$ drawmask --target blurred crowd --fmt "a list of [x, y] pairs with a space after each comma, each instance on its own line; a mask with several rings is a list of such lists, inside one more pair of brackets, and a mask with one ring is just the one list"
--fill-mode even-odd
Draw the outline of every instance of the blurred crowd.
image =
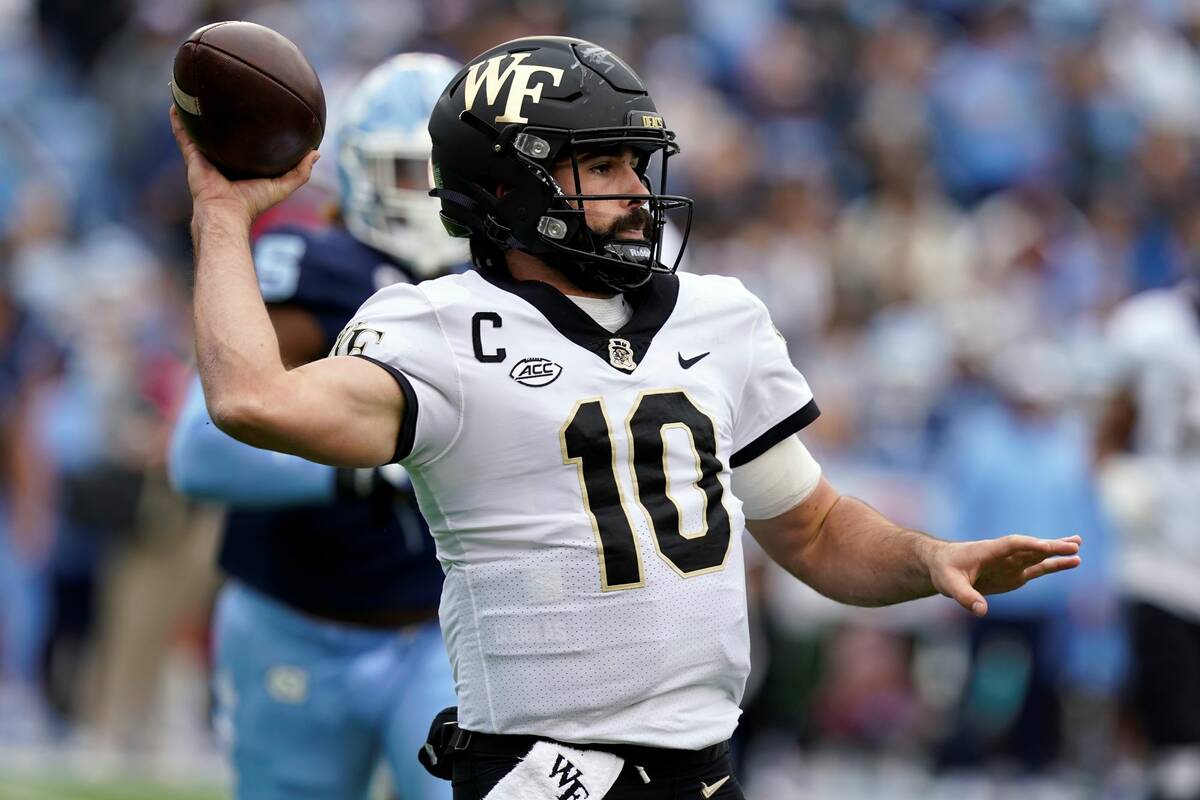
[[[803, 797], [819, 757], [894, 759], [940, 775], [1016, 775], [1082, 789], [1082, 797], [1135, 797], [1152, 763], [1138, 706], [1127, 689], [1134, 659], [1125, 611], [1138, 597], [1121, 571], [1135, 534], [1127, 459], [1115, 457], [1121, 424], [1112, 407], [1122, 369], [1107, 339], [1112, 312], [1131, 296], [1200, 276], [1200, 203], [1193, 188], [1200, 166], [1200, 5], [1188, 0], [580, 0], [389, 0], [262, 2], [243, 0], [5, 0], [0, 18], [0, 745], [83, 735], [133, 753], [162, 745], [162, 725], [204, 736], [206, 635], [215, 511], [178, 500], [164, 485], [164, 451], [191, 361], [187, 187], [166, 119], [172, 54], [190, 30], [208, 21], [244, 17], [276, 28], [299, 44], [322, 77], [335, 127], [338, 98], [363, 71], [401, 49], [435, 50], [461, 60], [520, 34], [567, 33], [603, 43], [637, 68], [683, 146], [667, 188], [697, 201], [686, 269], [736, 275], [765, 301], [824, 412], [806, 437], [836, 487], [869, 499], [893, 518], [945, 538], [1084, 535], [1084, 567], [994, 601], [988, 618], [976, 622], [942, 599], [869, 613], [830, 604], [760, 560], [752, 569], [756, 651], [741, 740], [748, 787], [767, 797]], [[180, 721], [163, 710], [162, 685], [180, 672], [196, 677]], [[300, 206], [323, 198], [320, 174]], [[1200, 560], [1178, 563], [1200, 583]]]

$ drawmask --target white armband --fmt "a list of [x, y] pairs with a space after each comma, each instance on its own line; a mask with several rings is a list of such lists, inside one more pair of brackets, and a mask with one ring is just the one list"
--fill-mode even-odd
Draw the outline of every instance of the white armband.
[[732, 473], [732, 493], [742, 501], [744, 514], [747, 519], [769, 519], [792, 509], [808, 498], [816, 488], [822, 475], [821, 467], [797, 436], [793, 435], [783, 440], [755, 459], [734, 469]]

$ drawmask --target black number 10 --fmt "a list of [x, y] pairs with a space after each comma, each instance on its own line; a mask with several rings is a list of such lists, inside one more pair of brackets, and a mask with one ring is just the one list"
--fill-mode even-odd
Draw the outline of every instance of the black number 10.
[[[722, 503], [723, 489], [717, 477], [723, 468], [716, 454], [715, 424], [680, 389], [642, 393], [625, 421], [636, 501], [646, 515], [655, 537], [656, 552], [681, 576], [689, 577], [723, 569], [729, 550], [731, 533], [729, 516]], [[616, 448], [602, 398], [595, 398], [579, 402], [561, 431], [564, 464], [574, 464], [578, 469], [584, 505], [593, 522], [600, 564], [601, 588], [605, 591], [636, 588], [645, 585], [641, 557], [617, 475]], [[678, 427], [687, 433], [697, 464], [698, 477], [692, 481], [703, 497], [703, 529], [697, 534], [684, 534], [680, 509], [672, 495], [667, 466], [666, 431]]]

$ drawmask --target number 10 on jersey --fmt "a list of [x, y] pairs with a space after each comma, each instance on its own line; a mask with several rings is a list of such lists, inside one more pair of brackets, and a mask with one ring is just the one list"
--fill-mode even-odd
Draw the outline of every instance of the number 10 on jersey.
[[[730, 547], [731, 532], [729, 515], [723, 505], [723, 489], [718, 478], [723, 466], [716, 454], [716, 431], [714, 421], [697, 407], [682, 389], [648, 391], [639, 395], [625, 421], [629, 467], [636, 499], [652, 530], [657, 554], [683, 578], [723, 570]], [[590, 517], [597, 542], [602, 591], [640, 588], [645, 582], [641, 555], [617, 472], [616, 447], [602, 397], [579, 401], [559, 434], [565, 464], [577, 466], [584, 507]], [[666, 432], [674, 427], [685, 431], [696, 461], [698, 477], [691, 478], [692, 485], [703, 494], [702, 528], [699, 534], [684, 534], [680, 508], [671, 491], [680, 481], [671, 482], [668, 465]]]

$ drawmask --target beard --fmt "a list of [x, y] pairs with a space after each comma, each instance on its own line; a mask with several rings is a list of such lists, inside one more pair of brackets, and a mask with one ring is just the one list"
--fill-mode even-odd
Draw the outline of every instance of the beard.
[[615, 219], [607, 229], [596, 232], [606, 237], [616, 238], [623, 232], [636, 232], [644, 240], [650, 240], [653, 223], [653, 219], [649, 211], [644, 206], [632, 209], [627, 213]]

